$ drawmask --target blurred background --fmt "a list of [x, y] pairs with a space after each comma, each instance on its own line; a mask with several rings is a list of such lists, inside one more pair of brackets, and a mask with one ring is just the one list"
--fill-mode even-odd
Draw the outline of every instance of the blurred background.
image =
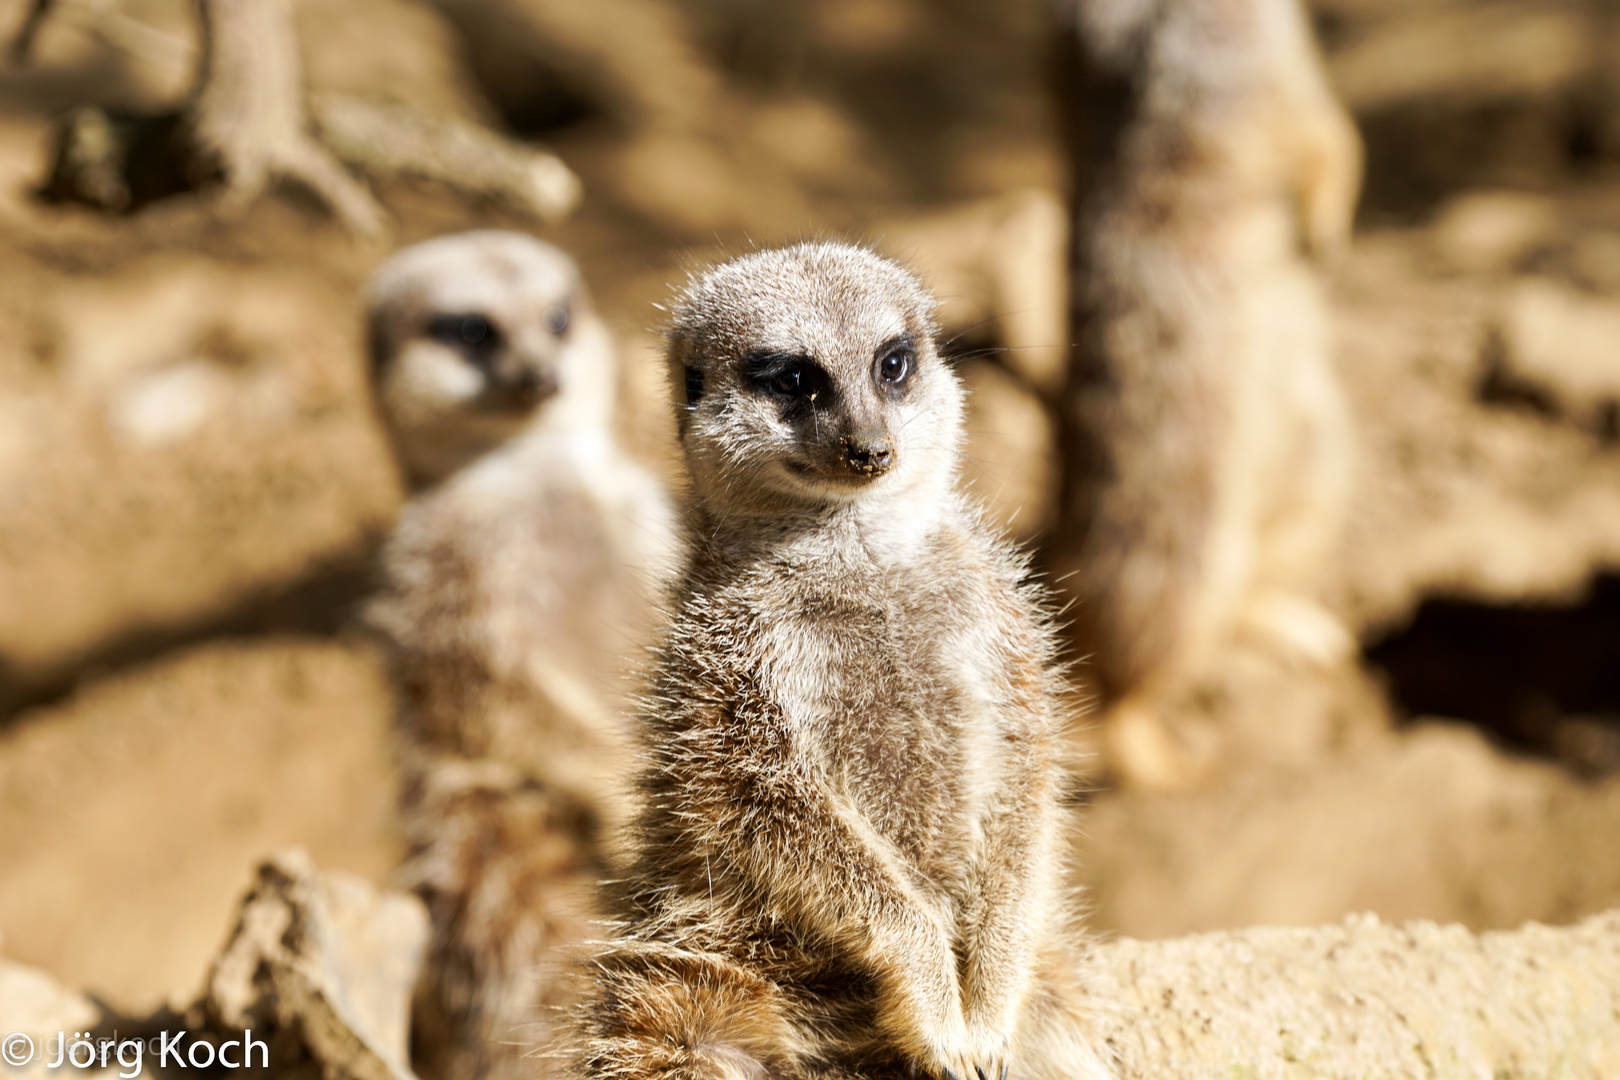
[[[550, 148], [580, 177], [584, 201], [568, 219], [541, 225], [512, 209], [399, 177], [372, 182], [392, 226], [388, 240], [357, 241], [299, 186], [280, 185], [233, 216], [183, 195], [120, 216], [43, 198], [56, 118], [86, 104], [137, 117], [177, 109], [190, 90], [199, 37], [188, 0], [62, 0], [34, 39], [32, 60], [0, 70], [0, 951], [135, 1012], [193, 993], [257, 858], [297, 841], [322, 865], [385, 880], [399, 858], [386, 679], [355, 617], [403, 491], [368, 403], [359, 298], [367, 274], [394, 246], [469, 227], [524, 228], [573, 253], [624, 350], [624, 436], [651, 463], [673, 472], [656, 308], [691, 269], [748, 247], [827, 235], [865, 239], [915, 265], [937, 290], [972, 399], [969, 479], [1007, 528], [1030, 543], [1048, 526], [1056, 480], [1044, 388], [1062, 357], [1066, 210], [1050, 72], [1053, 27], [1045, 0], [293, 0], [293, 15], [311, 93], [350, 95]], [[1491, 928], [1569, 920], [1620, 903], [1620, 4], [1602, 0], [1313, 0], [1309, 7], [1333, 83], [1367, 140], [1367, 172], [1353, 249], [1328, 269], [1339, 368], [1354, 409], [1361, 464], [1351, 522], [1328, 597], [1361, 641], [1360, 664], [1331, 677], [1231, 666], [1185, 706], [1196, 722], [1222, 728], [1222, 767], [1194, 790], [1160, 795], [1112, 788], [1098, 776], [1074, 850], [1098, 930], [1148, 938], [1257, 923], [1311, 924], [1363, 910]], [[0, 36], [11, 39], [32, 3], [0, 0]]]

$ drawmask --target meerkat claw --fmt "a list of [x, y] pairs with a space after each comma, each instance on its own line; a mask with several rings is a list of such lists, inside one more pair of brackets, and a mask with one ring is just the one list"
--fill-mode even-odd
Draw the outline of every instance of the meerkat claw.
[[1005, 1063], [1000, 1067], [998, 1080], [1007, 1080], [1009, 1067]]
[[974, 1068], [978, 1078], [978, 1080], [989, 1080], [983, 1067], [979, 1065], [975, 1064]]

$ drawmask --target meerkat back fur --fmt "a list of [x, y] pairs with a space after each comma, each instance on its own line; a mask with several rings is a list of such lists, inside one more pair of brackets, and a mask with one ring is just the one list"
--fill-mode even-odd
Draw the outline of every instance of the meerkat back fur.
[[539, 1039], [575, 984], [559, 976], [569, 947], [593, 934], [596, 882], [612, 868], [604, 839], [622, 814], [615, 793], [633, 770], [627, 738], [631, 669], [656, 633], [659, 592], [672, 570], [678, 530], [663, 487], [619, 449], [611, 432], [616, 362], [608, 333], [594, 312], [573, 263], [557, 249], [517, 234], [479, 231], [407, 248], [377, 272], [371, 289], [370, 321], [377, 403], [417, 489], [384, 553], [385, 588], [368, 613], [388, 643], [399, 701], [397, 730], [409, 851], [401, 876], [429, 905], [436, 934], [419, 989], [414, 1020], [418, 1068], [436, 1080], [481, 1080], [527, 1073], [523, 1045]]
[[1154, 783], [1186, 780], [1161, 733], [1139, 740], [1158, 705], [1206, 666], [1219, 643], [1240, 628], [1259, 628], [1288, 652], [1324, 662], [1348, 650], [1349, 636], [1309, 596], [1343, 521], [1352, 453], [1346, 409], [1330, 365], [1324, 306], [1309, 259], [1346, 241], [1359, 182], [1360, 152], [1355, 129], [1327, 86], [1299, 0], [1063, 0], [1067, 123], [1074, 174], [1072, 309], [1074, 353], [1060, 414], [1065, 484], [1048, 564], [1069, 595], [1077, 649], [1105, 706], [1117, 764], [1128, 778]]
[[931, 300], [908, 272], [860, 247], [818, 243], [746, 255], [698, 277], [675, 310], [670, 355], [691, 486], [684, 509], [692, 547], [642, 715], [648, 756], [630, 870], [610, 896], [618, 930], [593, 959], [591, 993], [563, 1058], [584, 1077], [681, 1078], [927, 1075], [965, 1079], [1104, 1077], [1109, 1068], [1088, 1039], [1077, 939], [1066, 927], [1056, 849], [1061, 822], [1052, 626], [1022, 558], [987, 529], [955, 487], [964, 394], [936, 348]]

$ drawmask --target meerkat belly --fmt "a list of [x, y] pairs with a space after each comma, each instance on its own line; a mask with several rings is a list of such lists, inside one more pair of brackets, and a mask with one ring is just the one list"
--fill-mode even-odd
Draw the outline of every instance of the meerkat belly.
[[890, 649], [873, 649], [870, 642], [846, 651], [839, 666], [842, 676], [829, 684], [836, 694], [827, 703], [826, 765], [830, 787], [879, 834], [891, 842], [923, 878], [953, 893], [976, 838], [979, 796], [969, 763], [979, 761], [980, 700], [959, 670], [953, 670], [937, 642], [897, 643]]

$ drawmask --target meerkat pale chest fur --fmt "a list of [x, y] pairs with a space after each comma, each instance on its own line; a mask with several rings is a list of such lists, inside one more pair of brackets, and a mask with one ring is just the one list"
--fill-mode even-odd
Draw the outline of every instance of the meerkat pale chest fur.
[[388, 645], [398, 698], [397, 744], [404, 782], [403, 813], [409, 848], [401, 876], [429, 905], [436, 931], [413, 1015], [417, 1067], [437, 1080], [514, 1077], [529, 1070], [522, 1054], [575, 985], [558, 975], [569, 947], [588, 937], [595, 914], [594, 885], [611, 868], [602, 835], [615, 825], [632, 762], [626, 736], [633, 668], [656, 632], [661, 591], [672, 568], [677, 530], [663, 487], [619, 449], [612, 433], [616, 361], [571, 259], [554, 248], [516, 233], [479, 232], [430, 241], [398, 254], [378, 271], [370, 291], [370, 323], [377, 404], [416, 491], [384, 553], [385, 588], [368, 613]]
[[1150, 784], [1185, 784], [1195, 771], [1154, 717], [1171, 696], [1207, 667], [1216, 648], [1238, 630], [1253, 629], [1287, 653], [1326, 663], [1348, 652], [1350, 637], [1310, 596], [1339, 531], [1348, 499], [1351, 447], [1347, 412], [1330, 363], [1325, 307], [1311, 259], [1346, 242], [1359, 183], [1360, 147], [1354, 128], [1327, 85], [1300, 0], [1062, 0], [1066, 123], [1073, 172], [1072, 361], [1059, 415], [1064, 470], [1059, 522], [1049, 546], [1049, 569], [1075, 603], [1068, 609], [1084, 668], [1101, 697], [1115, 766], [1127, 779]]
[[972, 1078], [1107, 1076], [1107, 1067], [1088, 1039], [1077, 941], [1066, 932], [1054, 849], [1061, 823], [1051, 626], [1021, 558], [985, 527], [954, 486], [963, 406], [961, 387], [937, 354], [929, 299], [910, 273], [864, 249], [825, 242], [743, 256], [696, 279], [676, 310], [670, 352], [691, 486], [684, 509], [692, 550], [642, 716], [648, 757], [630, 872], [612, 891], [618, 931], [593, 961], [593, 989], [562, 1059], [585, 1077], [926, 1076]]

